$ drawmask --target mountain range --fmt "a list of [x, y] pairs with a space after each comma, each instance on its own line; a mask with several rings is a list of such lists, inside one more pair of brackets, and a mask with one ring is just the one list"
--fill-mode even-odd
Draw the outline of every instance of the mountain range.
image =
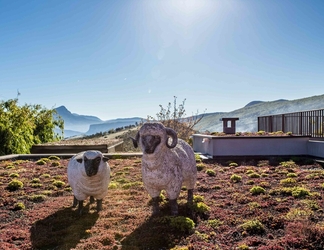
[[88, 135], [96, 134], [96, 133], [109, 131], [109, 130], [136, 124], [141, 122], [142, 118], [138, 117], [128, 118], [120, 118], [104, 121], [97, 117], [93, 116], [86, 115], [82, 115], [71, 113], [65, 106], [61, 106], [55, 109], [57, 113], [64, 121], [64, 137], [66, 138], [75, 136]]
[[272, 101], [253, 101], [249, 103], [242, 108], [229, 112], [217, 113], [213, 113], [205, 114], [201, 121], [193, 128], [201, 132], [209, 131], [210, 132], [223, 132], [223, 126], [221, 118], [240, 118], [236, 123], [236, 131], [241, 132], [257, 132], [257, 118], [261, 116], [265, 116], [278, 114], [291, 113], [296, 112], [313, 110], [320, 109], [324, 109], [324, 95], [319, 95], [300, 99], [290, 100], [281, 99]]
[[[290, 100], [281, 99], [272, 101], [251, 101], [242, 108], [229, 112], [216, 112], [198, 115], [203, 117], [199, 123], [195, 125], [194, 129], [201, 132], [209, 131], [210, 132], [223, 132], [223, 126], [221, 118], [225, 118], [236, 117], [240, 119], [236, 123], [236, 131], [245, 132], [257, 132], [257, 117], [271, 115], [288, 113], [320, 109], [324, 109], [324, 95], [319, 95], [300, 99]], [[69, 137], [83, 135], [91, 135], [100, 132], [106, 132], [110, 130], [131, 125], [136, 125], [145, 119], [140, 117], [124, 118], [120, 118], [104, 121], [94, 116], [76, 114], [72, 113], [64, 106], [59, 106], [56, 110], [58, 114], [64, 121], [64, 136]]]

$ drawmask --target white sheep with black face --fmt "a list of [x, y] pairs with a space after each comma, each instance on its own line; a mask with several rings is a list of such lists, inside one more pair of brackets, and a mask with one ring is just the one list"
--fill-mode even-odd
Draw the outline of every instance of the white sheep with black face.
[[69, 185], [71, 186], [74, 196], [73, 207], [79, 205], [78, 210], [79, 213], [82, 214], [83, 205], [83, 201], [87, 199], [90, 195], [90, 203], [94, 202], [94, 197], [97, 202], [97, 211], [102, 210], [102, 202], [103, 198], [107, 195], [108, 191], [108, 187], [110, 180], [110, 168], [107, 162], [108, 158], [103, 156], [103, 154], [99, 151], [91, 150], [81, 152], [73, 156], [70, 160], [68, 164], [67, 173]]
[[[178, 139], [176, 132], [173, 129], [165, 127], [162, 123], [155, 122], [157, 123], [145, 123], [140, 129], [133, 140], [134, 147], [140, 146], [143, 153], [142, 160], [142, 177], [144, 185], [149, 194], [152, 198], [153, 202], [153, 216], [159, 212], [159, 196], [161, 191], [165, 190], [169, 199], [172, 215], [178, 215], [178, 208], [177, 199], [179, 196], [182, 186], [186, 186], [188, 193], [187, 203], [192, 203], [193, 199], [193, 189], [194, 189], [197, 177], [197, 172], [195, 156], [193, 150], [190, 145], [181, 139]], [[169, 137], [173, 141], [169, 144]]]

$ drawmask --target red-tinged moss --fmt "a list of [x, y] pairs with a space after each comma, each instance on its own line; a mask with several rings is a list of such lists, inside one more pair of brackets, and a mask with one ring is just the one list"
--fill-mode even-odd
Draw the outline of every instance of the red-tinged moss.
[[[69, 159], [50, 159], [50, 163], [39, 167], [34, 160], [16, 162], [7, 160], [0, 163], [0, 221], [3, 225], [0, 231], [1, 246], [5, 248], [34, 249], [163, 249], [233, 249], [245, 245], [251, 248], [281, 250], [281, 247], [295, 249], [323, 249], [324, 235], [323, 222], [323, 182], [322, 173], [315, 164], [305, 165], [297, 165], [288, 160], [276, 159], [258, 161], [241, 163], [235, 160], [238, 166], [229, 166], [213, 159], [203, 163], [205, 169], [213, 169], [217, 174], [211, 178], [203, 171], [198, 172], [198, 180], [194, 195], [196, 208], [186, 205], [187, 189], [182, 188], [178, 202], [179, 206], [179, 216], [190, 219], [194, 224], [194, 230], [182, 230], [182, 222], [162, 223], [158, 219], [171, 214], [167, 195], [164, 191], [161, 195], [161, 214], [155, 218], [151, 216], [151, 199], [142, 184], [140, 158], [130, 158], [128, 159], [109, 159], [112, 170], [111, 185], [103, 202], [103, 211], [96, 213], [96, 204], [89, 204], [89, 199], [84, 204], [84, 214], [79, 216], [76, 209], [72, 207], [73, 195], [67, 183], [66, 168]], [[26, 184], [18, 190], [11, 191], [6, 188], [12, 178], [8, 177], [13, 173], [19, 173], [19, 180]], [[254, 231], [248, 227], [244, 229], [240, 226], [249, 221], [257, 221], [262, 225], [263, 230], [258, 228]], [[255, 185], [267, 190], [265, 194], [254, 195], [249, 191]], [[296, 180], [295, 186], [284, 186], [280, 181], [290, 177]], [[246, 173], [250, 170], [259, 173], [262, 177], [250, 179]], [[230, 177], [235, 174], [243, 177], [240, 182], [233, 182]], [[52, 185], [55, 180], [66, 183], [60, 189]], [[310, 212], [306, 215], [290, 209], [293, 207]], [[24, 203], [25, 209], [15, 209], [17, 203]], [[51, 165], [54, 160], [59, 162], [59, 168]], [[43, 184], [36, 188], [31, 184]], [[299, 159], [299, 163], [308, 161]], [[41, 201], [36, 197], [44, 197]], [[114, 173], [124, 173], [119, 175]]]

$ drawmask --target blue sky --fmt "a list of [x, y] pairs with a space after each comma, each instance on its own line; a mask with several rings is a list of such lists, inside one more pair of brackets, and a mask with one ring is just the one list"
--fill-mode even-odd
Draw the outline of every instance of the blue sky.
[[73, 113], [97, 116], [103, 120], [139, 116], [145, 118], [149, 115], [154, 116], [160, 110], [159, 105], [167, 106], [176, 95], [179, 104], [186, 98], [185, 106], [187, 115], [205, 112], [228, 112], [242, 107], [254, 100], [271, 101], [279, 99], [286, 99], [290, 100], [324, 94], [324, 0], [318, 0], [175, 0], [28, 0], [0, 0], [0, 100], [14, 99], [20, 91], [19, 104], [40, 104], [47, 108], [53, 108], [64, 105]]

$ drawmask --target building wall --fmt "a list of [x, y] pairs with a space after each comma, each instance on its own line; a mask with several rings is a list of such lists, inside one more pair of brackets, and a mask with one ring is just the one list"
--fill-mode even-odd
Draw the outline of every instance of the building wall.
[[324, 158], [324, 141], [313, 141], [307, 136], [300, 136], [284, 137], [280, 136], [266, 137], [221, 137], [197, 134], [193, 136], [193, 148], [195, 152], [212, 156], [250, 156], [283, 155], [307, 155]]

